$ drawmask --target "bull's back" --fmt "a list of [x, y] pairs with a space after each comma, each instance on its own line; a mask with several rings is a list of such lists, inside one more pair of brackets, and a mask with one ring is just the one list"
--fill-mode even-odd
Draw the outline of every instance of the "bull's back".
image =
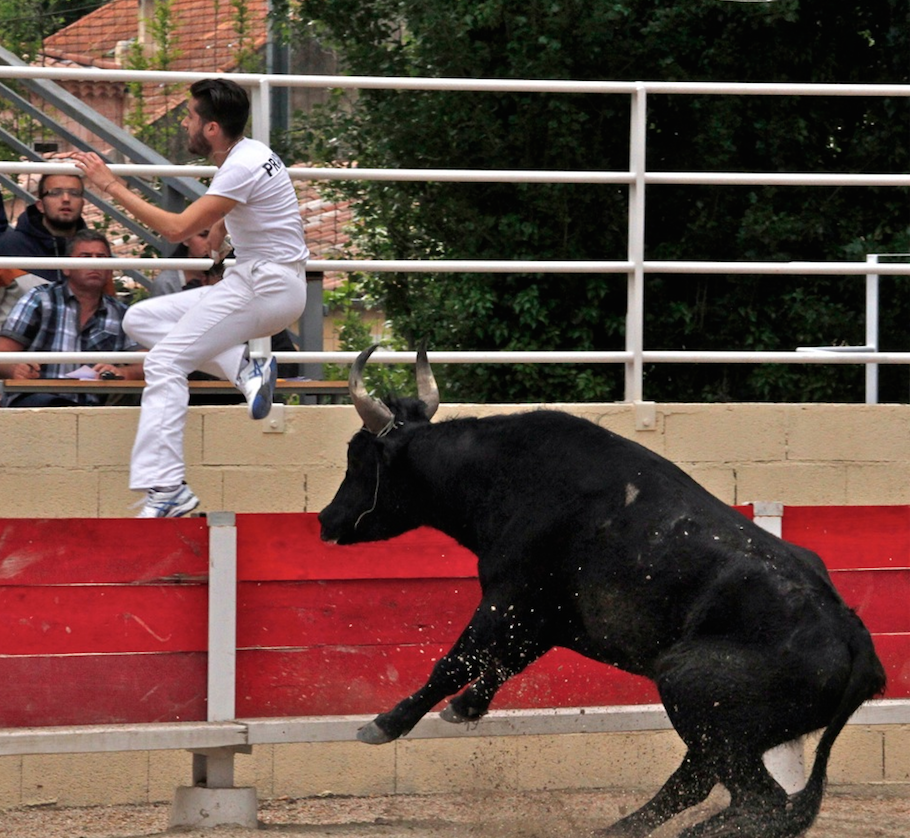
[[[637, 444], [580, 418], [557, 412], [542, 411], [508, 418], [508, 439], [518, 461], [527, 455], [528, 478], [522, 480], [524, 502], [535, 511], [527, 531], [533, 530], [533, 562], [560, 561], [566, 598], [576, 597], [587, 637], [604, 637], [604, 656], [626, 657], [624, 668], [641, 671], [666, 643], [697, 632], [725, 633], [747, 641], [772, 626], [821, 625], [842, 636], [863, 627], [839, 597], [819, 556], [775, 537], [708, 492], [672, 462]], [[624, 635], [623, 650], [616, 648], [616, 637]]]

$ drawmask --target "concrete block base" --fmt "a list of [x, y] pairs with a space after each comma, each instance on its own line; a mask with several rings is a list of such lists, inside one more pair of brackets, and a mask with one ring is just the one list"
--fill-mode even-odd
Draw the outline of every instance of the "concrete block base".
[[225, 825], [236, 825], [251, 828], [258, 828], [256, 789], [252, 787], [234, 788], [214, 788], [181, 786], [177, 788], [170, 816], [170, 828], [180, 827], [207, 828]]

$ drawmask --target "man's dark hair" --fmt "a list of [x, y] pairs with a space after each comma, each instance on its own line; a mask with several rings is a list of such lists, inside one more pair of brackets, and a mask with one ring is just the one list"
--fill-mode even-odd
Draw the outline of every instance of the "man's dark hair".
[[112, 250], [110, 242], [104, 234], [97, 230], [91, 229], [80, 229], [67, 241], [66, 256], [71, 256], [77, 244], [81, 242], [100, 242], [104, 244], [108, 252], [108, 256], [112, 256]]
[[78, 174], [68, 174], [62, 175], [58, 173], [46, 173], [41, 175], [37, 187], [37, 197], [42, 198], [46, 193], [46, 182], [48, 178], [55, 177], [61, 177], [61, 176], [78, 178], [78, 179], [83, 180], [83, 176]]
[[230, 139], [236, 139], [242, 135], [249, 117], [250, 101], [247, 92], [235, 82], [225, 79], [205, 79], [193, 83], [190, 88], [190, 94], [196, 101], [196, 111], [205, 122], [215, 122], [220, 125], [225, 135]]

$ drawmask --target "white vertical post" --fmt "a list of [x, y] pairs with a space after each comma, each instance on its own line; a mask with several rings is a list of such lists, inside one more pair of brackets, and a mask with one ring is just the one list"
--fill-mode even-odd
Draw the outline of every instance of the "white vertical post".
[[[214, 722], [232, 720], [236, 714], [236, 667], [237, 543], [235, 514], [231, 512], [216, 512], [208, 514], [209, 534], [209, 575], [208, 608], [207, 721]], [[234, 788], [234, 759], [237, 752], [251, 753], [251, 745], [199, 749], [193, 752], [192, 775], [193, 785], [177, 788], [168, 823], [173, 828], [205, 828], [223, 825], [237, 825], [253, 828], [257, 827], [257, 793], [254, 787]]]
[[[767, 751], [762, 758], [767, 769], [789, 795], [805, 787], [804, 737], [799, 737]], [[753, 502], [753, 520], [756, 525], [778, 537], [782, 536], [782, 521], [784, 513], [784, 504], [779, 502]]]
[[[879, 346], [879, 274], [866, 274], [866, 333], [865, 344], [874, 352], [878, 352]], [[878, 364], [868, 362], [865, 366], [865, 404], [878, 404]], [[868, 254], [866, 258], [867, 263], [878, 263], [878, 254]]]
[[753, 502], [753, 522], [758, 526], [779, 538], [782, 537], [782, 520], [784, 512], [784, 505], [780, 502]]
[[[268, 77], [264, 77], [259, 80], [259, 84], [251, 89], [251, 113], [253, 122], [252, 131], [253, 138], [270, 146], [271, 107], [270, 96], [270, 86]], [[250, 357], [262, 359], [270, 354], [272, 340], [268, 337], [254, 339], [249, 341]]]
[[235, 513], [231, 512], [215, 512], [208, 515], [209, 533], [208, 650], [208, 721], [225, 721], [235, 719], [236, 650], [237, 558]]
[[270, 122], [271, 118], [270, 85], [267, 77], [261, 77], [257, 85], [250, 89], [252, 129], [252, 138], [270, 146]]
[[632, 359], [625, 364], [625, 393], [624, 398], [626, 402], [641, 402], [643, 397], [643, 360], [644, 256], [645, 218], [645, 186], [647, 107], [646, 88], [639, 84], [631, 100], [630, 121], [630, 171], [633, 177], [629, 192], [628, 257], [633, 266], [628, 276], [627, 295], [626, 350], [632, 353]]

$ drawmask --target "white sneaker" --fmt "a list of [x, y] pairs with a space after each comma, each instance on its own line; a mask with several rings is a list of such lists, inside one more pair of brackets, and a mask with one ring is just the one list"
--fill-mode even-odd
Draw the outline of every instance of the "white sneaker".
[[141, 518], [158, 518], [181, 517], [191, 512], [199, 506], [199, 500], [186, 484], [183, 484], [174, 491], [160, 491], [153, 489], [149, 489], [141, 511], [136, 517]]
[[277, 377], [277, 363], [274, 356], [270, 355], [263, 359], [251, 358], [239, 374], [236, 385], [244, 394], [248, 403], [250, 417], [255, 420], [260, 420], [267, 417], [271, 409]]

